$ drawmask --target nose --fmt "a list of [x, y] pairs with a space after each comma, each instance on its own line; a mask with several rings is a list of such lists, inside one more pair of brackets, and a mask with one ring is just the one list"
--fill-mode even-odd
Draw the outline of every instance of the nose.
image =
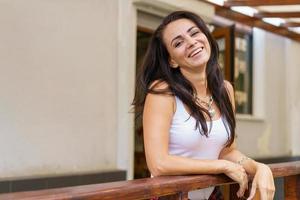
[[187, 43], [189, 48], [195, 46], [193, 45], [197, 44], [197, 40], [195, 38], [188, 36], [186, 39]]

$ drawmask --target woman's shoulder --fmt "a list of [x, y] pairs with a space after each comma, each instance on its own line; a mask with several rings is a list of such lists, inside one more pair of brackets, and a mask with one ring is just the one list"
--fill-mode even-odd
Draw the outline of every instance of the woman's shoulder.
[[169, 87], [169, 85], [167, 82], [160, 80], [155, 80], [150, 86], [149, 88], [151, 92], [148, 93], [146, 97], [146, 104], [149, 105], [149, 104], [154, 105], [158, 105], [162, 108], [166, 108], [164, 109], [171, 108], [174, 112], [175, 104], [175, 100], [174, 96]]
[[148, 88], [148, 94], [150, 93], [152, 94], [156, 94], [166, 96], [174, 96], [174, 95], [170, 87], [169, 83], [165, 82], [167, 81], [161, 80], [156, 80], [152, 82]]
[[227, 89], [232, 89], [233, 91], [233, 87], [232, 83], [227, 80], [224, 80], [224, 85], [226, 88]]
[[234, 93], [234, 90], [232, 85], [229, 81], [225, 80], [224, 79], [224, 84], [225, 88], [231, 97]]
[[235, 103], [234, 96], [234, 89], [232, 85], [229, 81], [225, 80], [224, 81], [224, 85], [229, 97], [230, 97], [230, 100], [234, 109], [235, 109], [235, 105], [234, 101]]
[[169, 85], [166, 81], [162, 80], [156, 80], [152, 82], [149, 87], [150, 90], [169, 90]]

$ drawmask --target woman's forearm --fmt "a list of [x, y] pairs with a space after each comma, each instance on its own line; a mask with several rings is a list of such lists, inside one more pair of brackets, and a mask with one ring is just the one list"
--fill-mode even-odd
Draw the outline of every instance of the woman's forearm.
[[228, 161], [224, 160], [204, 160], [194, 159], [178, 156], [169, 155], [155, 163], [148, 163], [148, 166], [153, 176], [170, 175], [175, 175], [196, 174], [216, 174], [225, 173], [228, 165]]
[[236, 149], [234, 148], [230, 149], [228, 149], [222, 152], [220, 155], [219, 159], [222, 159], [237, 163], [243, 166], [247, 173], [253, 175], [255, 174], [259, 163], [254, 160], [249, 158]]

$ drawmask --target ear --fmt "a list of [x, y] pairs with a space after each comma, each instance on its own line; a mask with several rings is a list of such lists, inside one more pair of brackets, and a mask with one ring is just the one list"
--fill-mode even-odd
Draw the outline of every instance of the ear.
[[172, 68], [177, 68], [180, 66], [172, 59], [171, 58], [169, 62]]

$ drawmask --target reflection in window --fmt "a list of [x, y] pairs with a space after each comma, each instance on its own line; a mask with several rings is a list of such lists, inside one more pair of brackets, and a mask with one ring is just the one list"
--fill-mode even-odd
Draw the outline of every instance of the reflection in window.
[[252, 40], [251, 35], [245, 34], [237, 33], [235, 39], [235, 45], [234, 68], [234, 78], [236, 109], [236, 113], [248, 114], [252, 114]]
[[225, 38], [220, 38], [216, 40], [218, 44], [219, 50], [219, 62], [221, 69], [223, 72], [224, 74], [225, 62]]
[[220, 67], [224, 75], [225, 79], [233, 83], [235, 90], [235, 96], [236, 112], [242, 114], [252, 114], [252, 32], [238, 32], [234, 26], [224, 27], [217, 27], [217, 25], [212, 33], [218, 45], [219, 49], [219, 60]]

